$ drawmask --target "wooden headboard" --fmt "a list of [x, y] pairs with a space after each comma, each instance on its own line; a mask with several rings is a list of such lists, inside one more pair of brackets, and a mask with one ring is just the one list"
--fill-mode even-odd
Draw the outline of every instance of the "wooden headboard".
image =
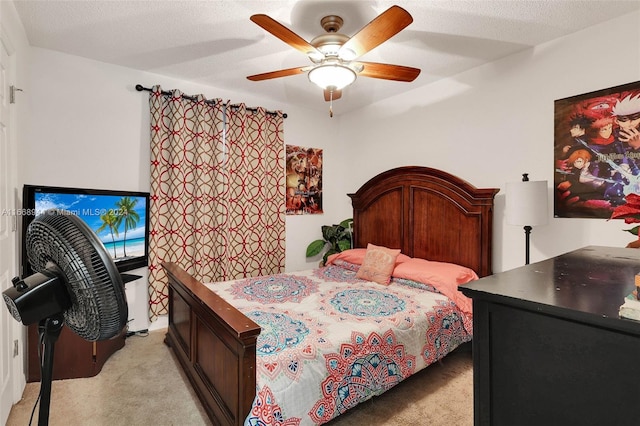
[[375, 176], [363, 185], [356, 193], [348, 194], [352, 200], [354, 215], [354, 247], [365, 247], [370, 243], [391, 248], [400, 248], [405, 255], [436, 261], [456, 263], [473, 269], [480, 277], [492, 274], [492, 229], [494, 196], [500, 189], [490, 188], [479, 189], [464, 180], [443, 171], [427, 167], [410, 166], [392, 169]]

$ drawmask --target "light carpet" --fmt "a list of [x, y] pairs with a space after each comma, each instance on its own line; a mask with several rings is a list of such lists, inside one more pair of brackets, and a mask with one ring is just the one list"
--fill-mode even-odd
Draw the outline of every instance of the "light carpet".
[[[125, 347], [110, 357], [97, 377], [54, 381], [52, 387], [49, 421], [49, 426], [84, 425], [92, 426], [201, 425], [211, 424], [171, 351], [163, 342], [166, 330], [157, 330], [144, 337], [135, 335], [127, 338]], [[375, 425], [390, 426], [420, 425], [445, 426], [458, 426], [473, 425], [473, 377], [471, 352], [452, 353], [439, 362], [414, 375], [384, 394], [363, 403], [330, 422], [329, 426]], [[11, 409], [7, 426], [27, 426], [40, 388], [40, 383], [28, 383], [21, 400]], [[37, 406], [31, 424], [37, 425], [38, 410]]]

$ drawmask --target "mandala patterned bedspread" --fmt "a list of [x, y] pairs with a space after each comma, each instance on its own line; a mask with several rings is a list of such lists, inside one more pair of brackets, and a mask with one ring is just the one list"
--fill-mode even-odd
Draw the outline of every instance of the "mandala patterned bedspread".
[[257, 390], [252, 409], [245, 421], [245, 425], [306, 425], [323, 424], [361, 402], [380, 394], [442, 357], [472, 337], [472, 321], [470, 312], [464, 312], [432, 284], [394, 277], [388, 286], [356, 278], [357, 265], [346, 262], [313, 270], [208, 284], [209, 288], [232, 304], [262, 328], [257, 343]]

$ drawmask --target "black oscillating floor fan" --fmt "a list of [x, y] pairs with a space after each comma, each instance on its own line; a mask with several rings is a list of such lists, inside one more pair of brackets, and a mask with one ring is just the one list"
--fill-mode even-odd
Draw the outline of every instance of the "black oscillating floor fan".
[[97, 236], [80, 218], [65, 210], [50, 209], [37, 216], [28, 226], [25, 242], [30, 265], [36, 273], [23, 279], [13, 278], [13, 287], [3, 291], [3, 298], [13, 317], [25, 325], [37, 323], [43, 350], [39, 414], [38, 425], [44, 426], [48, 423], [53, 365], [54, 347], [64, 324], [81, 337], [89, 341], [107, 340], [120, 334], [127, 322], [128, 310], [123, 281], [114, 262]]

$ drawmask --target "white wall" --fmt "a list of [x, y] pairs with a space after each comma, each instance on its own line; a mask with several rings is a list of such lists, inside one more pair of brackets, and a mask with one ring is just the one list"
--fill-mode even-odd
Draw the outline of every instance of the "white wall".
[[[400, 165], [420, 165], [443, 169], [461, 177], [479, 187], [494, 187], [502, 189], [496, 198], [494, 221], [494, 272], [511, 269], [524, 264], [524, 232], [522, 227], [507, 225], [504, 216], [504, 191], [507, 181], [520, 181], [522, 173], [529, 172], [531, 180], [547, 180], [549, 184], [549, 217], [553, 216], [552, 195], [553, 172], [554, 100], [640, 80], [640, 13], [636, 12], [455, 76], [344, 116], [340, 137], [350, 156], [359, 162], [339, 192], [352, 192], [376, 173]], [[619, 221], [555, 218], [548, 225], [534, 228], [531, 237], [531, 261], [536, 262], [587, 245], [624, 246], [635, 237], [621, 230], [629, 227]]]

